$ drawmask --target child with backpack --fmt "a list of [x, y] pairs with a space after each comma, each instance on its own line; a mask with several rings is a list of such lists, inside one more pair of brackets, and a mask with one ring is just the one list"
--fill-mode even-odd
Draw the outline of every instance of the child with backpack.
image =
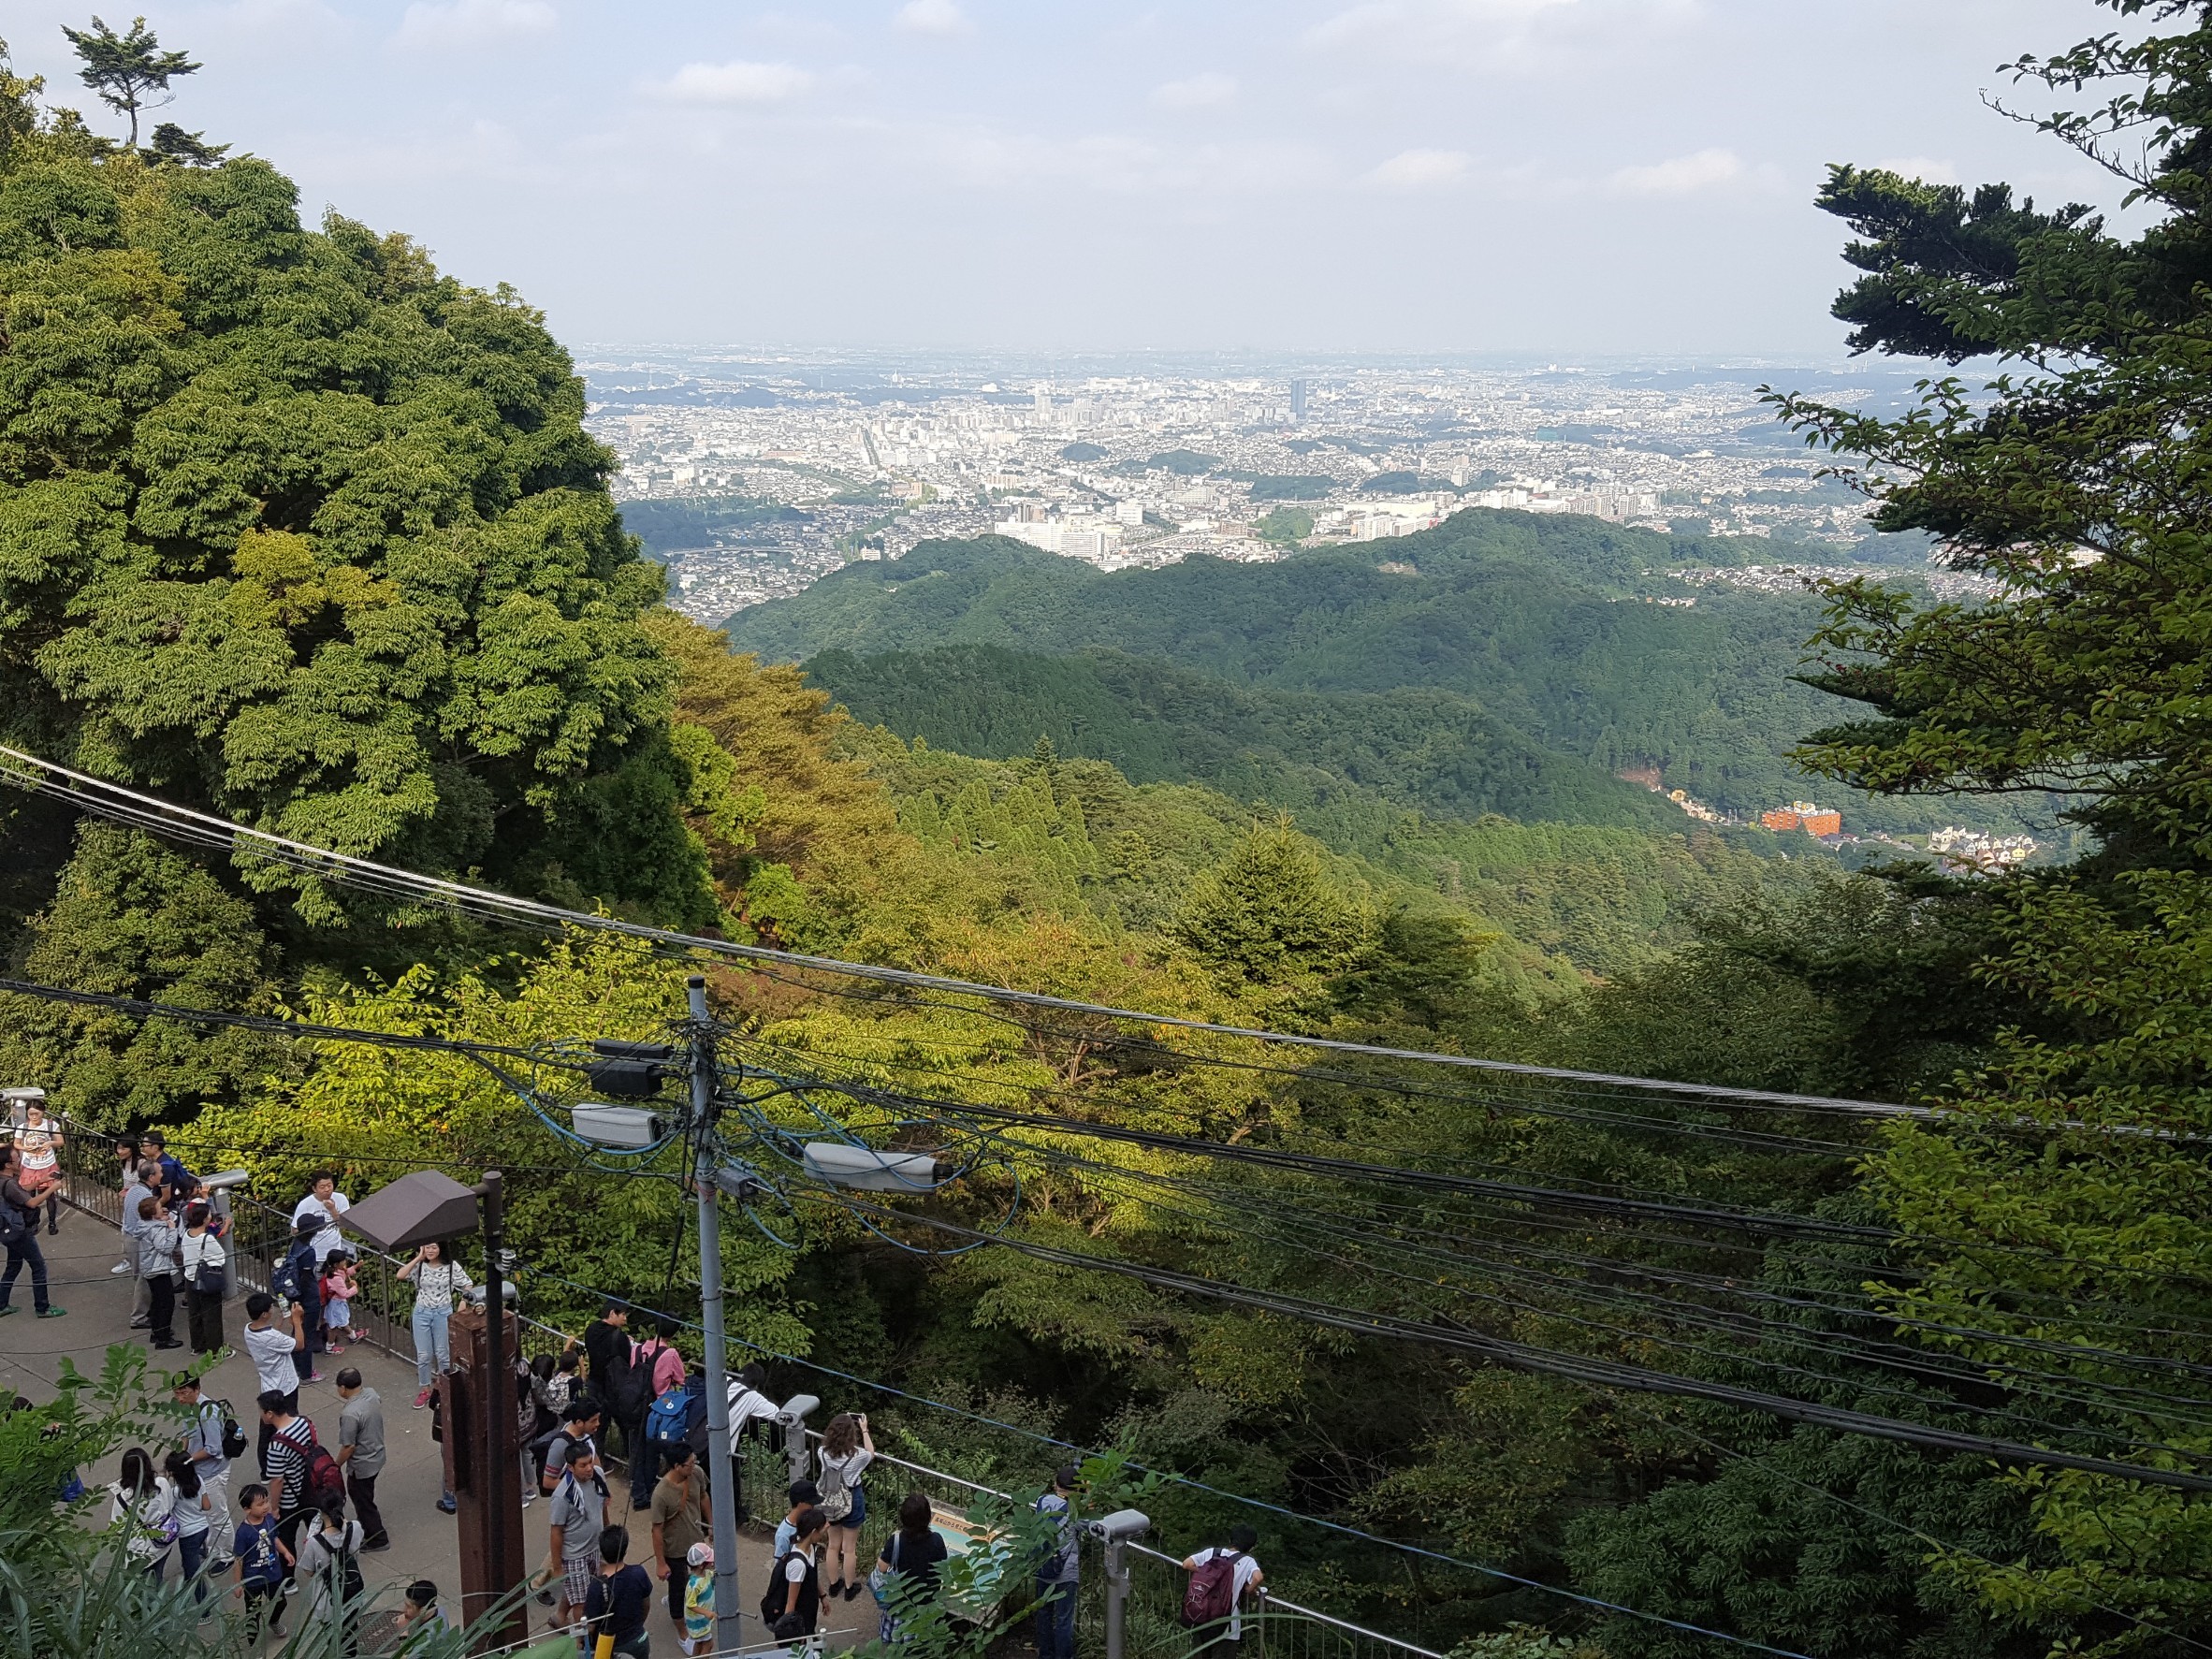
[[1264, 1576], [1252, 1553], [1258, 1535], [1250, 1526], [1232, 1527], [1227, 1547], [1212, 1547], [1186, 1559], [1181, 1564], [1192, 1575], [1186, 1587], [1181, 1621], [1185, 1628], [1215, 1634], [1204, 1647], [1229, 1652], [1243, 1639], [1242, 1603], [1248, 1593], [1263, 1585]]
[[815, 1556], [830, 1533], [831, 1521], [819, 1507], [808, 1507], [793, 1519], [793, 1542], [773, 1564], [770, 1584], [759, 1607], [763, 1623], [777, 1640], [796, 1645], [817, 1630], [822, 1596]]
[[313, 1524], [301, 1528], [296, 1557], [296, 1580], [309, 1594], [307, 1620], [312, 1623], [338, 1623], [346, 1637], [346, 1649], [351, 1652], [350, 1635], [358, 1619], [360, 1605], [366, 1596], [366, 1584], [357, 1557], [367, 1538], [359, 1522], [346, 1520], [342, 1500], [326, 1501], [315, 1514]]

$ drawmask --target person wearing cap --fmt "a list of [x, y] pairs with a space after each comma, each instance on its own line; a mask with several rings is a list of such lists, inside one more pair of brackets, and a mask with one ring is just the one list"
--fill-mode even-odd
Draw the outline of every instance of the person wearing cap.
[[1036, 1643], [1040, 1659], [1073, 1659], [1075, 1617], [1080, 1567], [1080, 1554], [1072, 1500], [1081, 1481], [1079, 1466], [1068, 1463], [1055, 1470], [1052, 1491], [1040, 1496], [1032, 1507], [1055, 1526], [1054, 1546], [1039, 1564], [1036, 1573]]
[[687, 1575], [685, 1580], [679, 1650], [687, 1658], [713, 1651], [715, 1625], [715, 1557], [712, 1546], [703, 1540], [691, 1546], [686, 1556]]

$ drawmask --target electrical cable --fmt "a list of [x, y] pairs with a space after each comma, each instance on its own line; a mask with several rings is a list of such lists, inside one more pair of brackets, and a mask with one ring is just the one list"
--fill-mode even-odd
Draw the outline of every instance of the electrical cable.
[[[1506, 1278], [1585, 1301], [1623, 1302], [1728, 1334], [1788, 1340], [1841, 1360], [1855, 1360], [1980, 1386], [1991, 1384], [1995, 1374], [2074, 1387], [2091, 1387], [2157, 1404], [2169, 1419], [2212, 1428], [2212, 1419], [2197, 1419], [2181, 1407], [2212, 1405], [2211, 1401], [1994, 1361], [1960, 1366], [1955, 1355], [1839, 1332], [1806, 1330], [1623, 1287], [1595, 1286], [1563, 1275], [1505, 1266], [1450, 1251], [1414, 1247], [1407, 1252], [1417, 1259]], [[1141, 1182], [1189, 1192], [1192, 1186], [1156, 1172], [1131, 1171], [1047, 1149], [1046, 1157], [1087, 1168], [1108, 1182]], [[1234, 1205], [1252, 1221], [1317, 1230], [1310, 1214], [1278, 1202]], [[2104, 1350], [2065, 1350], [2117, 1365], [2138, 1365], [2212, 1376], [2212, 1367]], [[1401, 1242], [1369, 1232], [1323, 1227], [1317, 1230], [1358, 1244], [1404, 1249]], [[1890, 1322], [1878, 1311], [1831, 1309], [1784, 1297], [1771, 1297], [1775, 1302], [1883, 1323]], [[2117, 1399], [2094, 1399], [2038, 1389], [2038, 1396], [2106, 1410], [2131, 1410]], [[1570, 1317], [1551, 1310], [1463, 1288], [1456, 1291], [1550, 1317]], [[1450, 1287], [1441, 1278], [1394, 1273], [1390, 1275], [1419, 1284]], [[1220, 1231], [1222, 1223], [1199, 1212], [1172, 1211]], [[2002, 1344], [2003, 1333], [1960, 1330], [1958, 1335]], [[1600, 1327], [1639, 1340], [1667, 1342], [1666, 1338]], [[1277, 1238], [1267, 1241], [1293, 1250], [1310, 1247]], [[1346, 1262], [1363, 1271], [1384, 1271], [1363, 1262]], [[1750, 1363], [1768, 1364], [1753, 1356], [1729, 1356]], [[1317, 1250], [1325, 1259], [1343, 1262], [1346, 1259]], [[2059, 1432], [2086, 1432], [2045, 1423]]]
[[[1753, 1353], [1716, 1350], [1658, 1332], [1628, 1329], [1428, 1276], [1388, 1268], [1275, 1236], [1257, 1235], [1267, 1243], [1370, 1275], [1375, 1275], [1582, 1327], [1630, 1341], [1652, 1344], [1701, 1358], [1754, 1367], [1829, 1386], [1845, 1379]], [[1959, 1383], [1990, 1387], [1991, 1377], [1946, 1364], [1947, 1356], [1897, 1347], [1893, 1358], [1857, 1346], [1838, 1346], [1833, 1335], [1791, 1328], [1761, 1327], [1755, 1333], [1764, 1338], [1789, 1340], [1835, 1360], [1886, 1366]], [[2131, 1449], [2166, 1451], [2184, 1457], [2212, 1456], [2160, 1441], [2152, 1441], [2091, 1425], [2057, 1423], [2016, 1410], [2007, 1413], [2027, 1427], [2111, 1440]], [[2095, 1399], [2040, 1389], [2035, 1396], [2125, 1415], [2131, 1408], [2116, 1401]], [[1695, 1317], [1710, 1311], [1666, 1299], [1648, 1299], [1664, 1304], [1675, 1317], [1743, 1335], [1741, 1327], [1717, 1327]], [[1180, 1215], [1219, 1232], [1226, 1230], [1219, 1219], [1139, 1197], [1135, 1201]], [[1852, 1384], [1863, 1392], [1921, 1402], [1921, 1394], [1860, 1379]], [[2121, 1387], [2118, 1390], [2165, 1404], [2210, 1404]], [[1157, 1179], [1090, 1162], [1090, 1167], [1112, 1179]], [[2212, 1423], [2170, 1408], [2161, 1414], [2172, 1421], [2212, 1428]], [[2011, 1367], [1991, 1367], [2073, 1385], [2081, 1380]], [[1548, 1287], [1574, 1296], [1578, 1292], [1570, 1282], [1551, 1281]], [[1279, 1210], [1260, 1213], [1267, 1220], [1283, 1221]]]
[[[1486, 1335], [1451, 1335], [1393, 1317], [1352, 1310], [1280, 1292], [1260, 1292], [1179, 1272], [1072, 1251], [1006, 1235], [997, 1241], [1004, 1247], [1056, 1265], [1116, 1274], [1152, 1285], [1369, 1336], [1388, 1336], [1471, 1354], [1514, 1369], [1564, 1377], [1594, 1387], [1671, 1394], [1748, 1408], [1812, 1425], [2025, 1464], [2065, 1468], [2193, 1492], [2212, 1492], [2212, 1476], [2096, 1458], [1922, 1425], [1724, 1384], [1570, 1354]], [[975, 1230], [935, 1216], [880, 1213], [963, 1237], [981, 1237]], [[880, 1209], [848, 1196], [841, 1201], [850, 1208]]]
[[[1737, 1088], [1530, 1065], [1229, 1025], [984, 984], [945, 976], [850, 962], [698, 936], [581, 912], [421, 874], [326, 849], [184, 808], [2, 745], [0, 757], [29, 773], [0, 766], [0, 781], [76, 800], [104, 817], [126, 811], [147, 826], [193, 835], [202, 845], [226, 845], [236, 854], [240, 837], [253, 844], [249, 850], [326, 880], [371, 881], [451, 909], [478, 907], [549, 923], [664, 941], [706, 953], [1028, 1007], [1284, 1045], [1547, 1080], [1872, 1118], [1930, 1120], [1943, 1115], [1929, 1108], [1777, 1091]], [[2137, 1126], [2083, 1126], [2150, 1134]]]

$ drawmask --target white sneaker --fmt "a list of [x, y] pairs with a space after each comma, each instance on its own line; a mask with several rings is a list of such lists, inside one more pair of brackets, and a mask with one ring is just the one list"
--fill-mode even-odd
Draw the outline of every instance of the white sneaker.
[[132, 1264], [127, 1262], [120, 1262], [111, 1266], [110, 1271], [111, 1274], [120, 1275], [130, 1273], [133, 1270]]

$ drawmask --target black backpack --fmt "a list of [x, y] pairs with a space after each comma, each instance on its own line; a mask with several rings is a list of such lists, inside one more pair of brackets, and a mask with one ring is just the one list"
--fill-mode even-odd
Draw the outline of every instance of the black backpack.
[[243, 1456], [249, 1442], [243, 1429], [237, 1419], [230, 1403], [226, 1400], [205, 1401], [200, 1408], [203, 1420], [211, 1408], [221, 1413], [221, 1451], [224, 1459], [234, 1461]]
[[613, 1376], [608, 1403], [619, 1420], [630, 1420], [640, 1415], [649, 1401], [652, 1372], [660, 1351], [657, 1347], [650, 1353], [644, 1352], [641, 1345], [632, 1344], [625, 1361]]

